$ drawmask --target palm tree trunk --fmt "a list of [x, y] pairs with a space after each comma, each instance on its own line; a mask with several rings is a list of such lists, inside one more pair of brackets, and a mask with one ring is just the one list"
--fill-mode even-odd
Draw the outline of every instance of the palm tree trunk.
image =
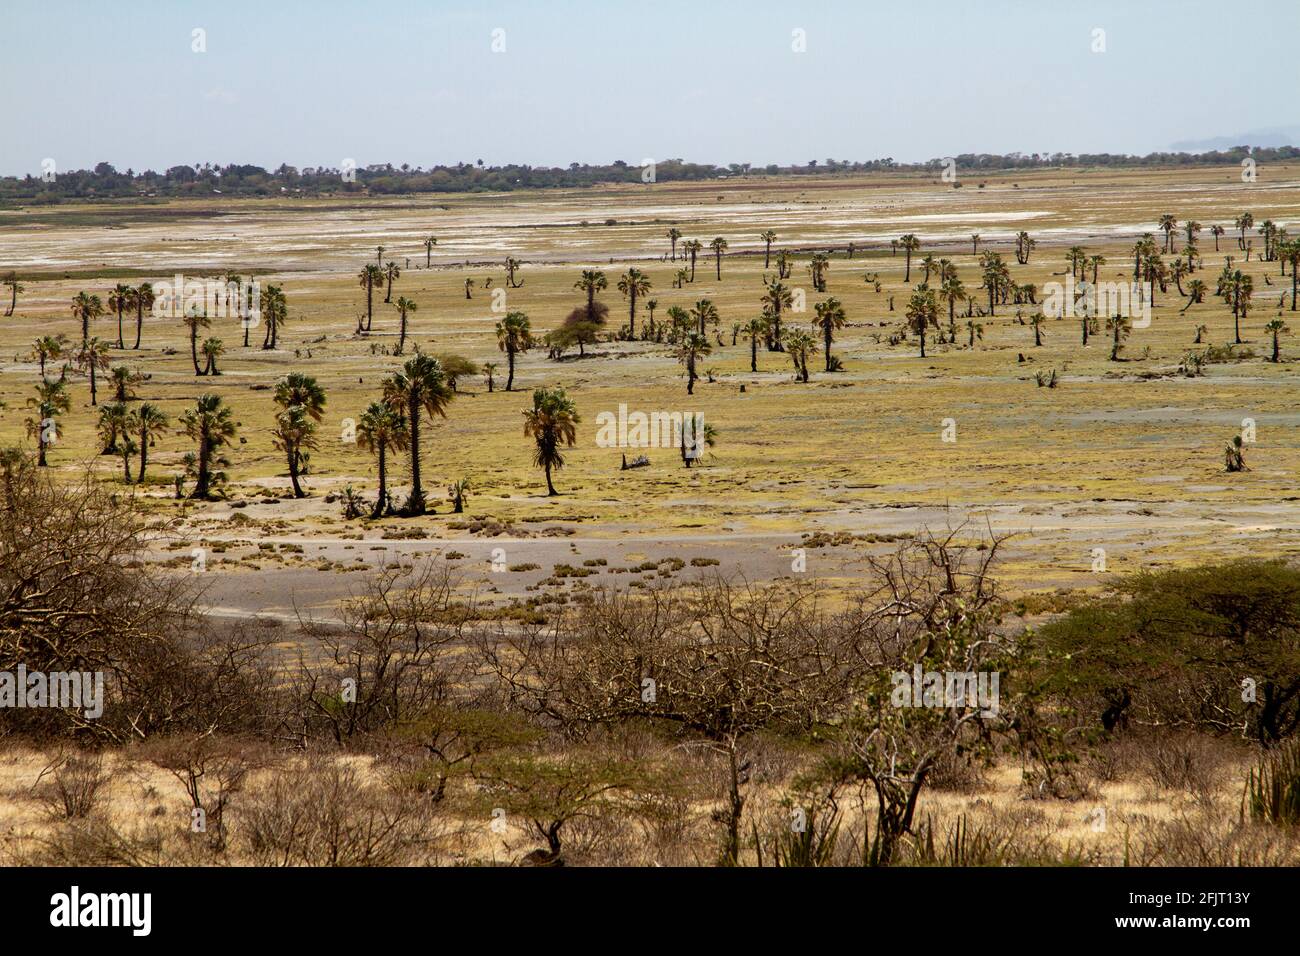
[[548, 458], [544, 467], [546, 480], [548, 491], [548, 497], [558, 496], [558, 493], [554, 487], [552, 481], [552, 473], [551, 464]]
[[751, 335], [751, 372], [757, 373], [756, 357], [757, 355], [757, 341], [756, 336]]
[[191, 350], [193, 367], [196, 375], [203, 375], [204, 373], [200, 368], [197, 356], [197, 327], [191, 333]]
[[118, 325], [118, 344], [117, 346], [119, 350], [125, 349], [123, 333], [123, 311], [120, 306], [117, 311]]
[[410, 421], [410, 439], [412, 470], [412, 488], [411, 495], [408, 501], [408, 513], [415, 515], [425, 514], [425, 504], [420, 472], [419, 421], [419, 411], [420, 407], [417, 393], [413, 391], [408, 404], [408, 413]]
[[508, 392], [512, 390], [513, 381], [515, 369], [515, 353], [513, 348], [507, 348], [508, 370], [508, 378], [505, 390]]
[[140, 434], [140, 463], [138, 475], [138, 482], [143, 483], [145, 476], [147, 461], [147, 454], [149, 434], [147, 429], [142, 428]]
[[287, 452], [288, 465], [294, 497], [299, 499], [305, 497], [305, 495], [300, 485], [299, 478], [298, 455], [296, 448], [290, 447]]
[[381, 441], [378, 451], [378, 463], [379, 485], [377, 501], [371, 515], [372, 519], [377, 519], [383, 516], [387, 499], [386, 484], [386, 447]]

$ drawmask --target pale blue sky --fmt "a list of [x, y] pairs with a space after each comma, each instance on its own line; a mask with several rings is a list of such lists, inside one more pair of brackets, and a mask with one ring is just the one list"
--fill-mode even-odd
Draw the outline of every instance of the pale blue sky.
[[[0, 58], [0, 174], [38, 173], [44, 156], [66, 170], [105, 161], [137, 170], [204, 161], [338, 166], [345, 157], [368, 163], [522, 162], [540, 165], [679, 157], [700, 162], [802, 163], [814, 158], [919, 160], [965, 152], [1147, 152], [1218, 137], [1291, 138], [1300, 134], [1292, 47], [1300, 37], [1300, 3], [1292, 0], [1231, 4], [1216, 0], [981, 0], [769, 2], [765, 0], [391, 0], [382, 4], [346, 0], [3, 0], [4, 45]], [[191, 53], [192, 29], [206, 29], [207, 53]], [[791, 30], [806, 30], [807, 53], [791, 52]], [[1106, 30], [1106, 53], [1091, 53], [1092, 29]], [[505, 53], [490, 50], [495, 28], [505, 30]]]

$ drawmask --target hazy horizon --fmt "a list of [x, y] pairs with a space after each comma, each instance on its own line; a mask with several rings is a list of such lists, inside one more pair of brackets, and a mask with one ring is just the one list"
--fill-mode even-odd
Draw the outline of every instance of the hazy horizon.
[[[89, 2], [17, 0], [6, 5], [11, 37], [21, 38], [0, 63], [0, 100], [10, 133], [0, 144], [0, 175], [38, 174], [47, 156], [63, 171], [107, 162], [124, 171], [203, 163], [337, 167], [344, 161], [420, 166], [469, 163], [563, 166], [678, 157], [699, 163], [803, 164], [813, 159], [919, 161], [961, 153], [1144, 153], [1300, 142], [1300, 118], [1289, 100], [1287, 41], [1300, 29], [1300, 6], [1275, 0], [1238, 19], [1207, 0], [1148, 3], [1137, 9], [1109, 0], [1078, 8], [1047, 9], [1024, 0], [869, 9], [850, 3], [717, 2], [704, 7], [675, 0], [653, 5], [566, 0], [545, 4], [491, 0], [476, 5], [400, 0], [381, 11], [344, 0], [270, 7], [239, 0], [174, 4], [144, 0], [122, 14]], [[1105, 31], [1105, 52], [1094, 52], [1097, 28]], [[195, 52], [195, 30], [202, 30], [205, 52]]]

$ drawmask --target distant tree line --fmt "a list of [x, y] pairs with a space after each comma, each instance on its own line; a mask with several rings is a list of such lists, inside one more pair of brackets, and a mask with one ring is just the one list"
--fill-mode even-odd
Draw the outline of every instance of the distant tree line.
[[[422, 193], [511, 191], [517, 189], [586, 187], [609, 183], [645, 182], [646, 168], [619, 160], [607, 165], [569, 164], [566, 168], [522, 165], [489, 166], [480, 161], [427, 168], [379, 163], [350, 170], [328, 167], [299, 168], [283, 164], [272, 171], [255, 165], [179, 165], [163, 171], [120, 171], [105, 161], [91, 169], [58, 172], [51, 181], [33, 175], [0, 178], [0, 202], [56, 203], [64, 199], [209, 196], [214, 194], [249, 196], [360, 194], [403, 195]], [[887, 170], [924, 172], [939, 169], [954, 161], [958, 169], [987, 171], [1060, 167], [1197, 166], [1236, 164], [1248, 156], [1260, 163], [1300, 158], [1300, 147], [1259, 148], [1242, 145], [1224, 151], [1151, 153], [1146, 155], [1045, 153], [963, 154], [908, 165], [886, 157], [865, 162], [828, 159], [796, 165], [734, 163], [722, 166], [671, 159], [656, 162], [653, 173], [655, 182], [694, 181], [741, 176], [820, 176]]]

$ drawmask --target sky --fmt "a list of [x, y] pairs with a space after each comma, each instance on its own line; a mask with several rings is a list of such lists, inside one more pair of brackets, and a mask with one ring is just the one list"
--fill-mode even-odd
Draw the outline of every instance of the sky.
[[203, 162], [338, 167], [344, 161], [420, 166], [476, 161], [554, 166], [675, 158], [711, 163], [802, 164], [814, 159], [916, 161], [969, 152], [1127, 152], [1300, 142], [1293, 46], [1300, 34], [1300, 1], [1230, 4], [1217, 0], [927, 0], [924, 4], [870, 0], [422, 0], [219, 0], [3, 0], [0, 80], [0, 175], [39, 174], [47, 157], [62, 171], [107, 162], [136, 171]]

